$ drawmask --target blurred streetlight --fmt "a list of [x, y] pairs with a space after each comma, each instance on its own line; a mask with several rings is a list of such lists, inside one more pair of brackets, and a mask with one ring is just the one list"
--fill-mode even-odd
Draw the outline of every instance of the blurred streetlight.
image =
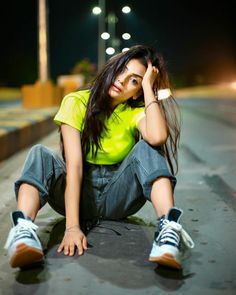
[[131, 8], [129, 6], [125, 6], [122, 8], [122, 12], [126, 14], [130, 13], [131, 12]]
[[109, 55], [113, 55], [115, 53], [115, 49], [113, 47], [109, 47], [106, 49], [106, 53]]
[[125, 52], [129, 50], [129, 48], [127, 47], [125, 48], [124, 49], [123, 47], [122, 52]]
[[101, 8], [96, 6], [96, 8], [95, 6], [92, 10], [93, 14], [98, 15], [102, 12]]
[[110, 38], [110, 34], [108, 32], [104, 32], [101, 34], [101, 38], [104, 40], [108, 40]]
[[125, 40], [129, 40], [131, 37], [132, 36], [128, 33], [124, 33], [123, 35], [122, 33], [122, 38]]

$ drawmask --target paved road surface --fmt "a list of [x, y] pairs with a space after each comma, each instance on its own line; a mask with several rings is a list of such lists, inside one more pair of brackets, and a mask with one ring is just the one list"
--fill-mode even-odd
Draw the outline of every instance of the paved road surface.
[[[47, 258], [43, 266], [29, 270], [20, 271], [9, 267], [5, 251], [0, 254], [0, 293], [5, 295], [12, 294], [71, 294], [88, 295], [111, 294], [115, 295], [128, 294], [168, 294], [172, 292], [176, 294], [207, 295], [230, 295], [236, 294], [236, 195], [236, 137], [235, 133], [236, 121], [236, 100], [212, 100], [202, 99], [196, 100], [186, 99], [180, 101], [183, 114], [183, 130], [180, 149], [180, 169], [176, 194], [176, 205], [183, 208], [185, 213], [182, 220], [185, 228], [193, 238], [196, 244], [196, 248], [185, 256], [183, 271], [173, 271], [162, 268], [148, 262], [147, 259], [151, 245], [153, 228], [149, 226], [138, 226], [134, 224], [119, 224], [107, 222], [94, 229], [89, 236], [89, 241], [92, 246], [83, 257], [68, 258], [56, 254], [56, 250], [63, 232], [64, 219], [51, 211], [49, 207], [44, 208], [39, 214], [37, 222], [41, 229], [40, 236], [44, 245]], [[12, 187], [13, 180], [19, 175], [27, 150], [23, 150], [6, 161], [0, 164], [0, 185], [1, 195], [0, 214], [1, 218], [0, 237], [0, 246], [2, 249], [10, 224], [8, 213], [15, 205]], [[149, 203], [136, 215], [143, 219], [146, 224], [156, 222]], [[58, 132], [54, 132], [40, 142], [56, 149], [58, 145]]]

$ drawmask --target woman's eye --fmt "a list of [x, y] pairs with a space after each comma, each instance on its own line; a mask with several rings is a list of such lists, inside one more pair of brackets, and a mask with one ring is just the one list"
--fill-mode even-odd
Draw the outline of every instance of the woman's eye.
[[138, 83], [138, 82], [135, 78], [131, 78], [131, 82], [133, 85], [137, 85]]

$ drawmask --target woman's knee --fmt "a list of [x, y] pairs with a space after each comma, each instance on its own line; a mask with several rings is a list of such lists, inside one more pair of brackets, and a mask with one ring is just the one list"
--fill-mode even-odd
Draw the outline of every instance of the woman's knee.
[[53, 156], [52, 152], [46, 147], [44, 145], [40, 144], [35, 144], [30, 150], [27, 157], [26, 162], [27, 163], [36, 162], [40, 163], [45, 162], [45, 164], [48, 163], [48, 164], [52, 162]]
[[41, 144], [37, 144], [33, 146], [32, 147], [29, 152], [29, 154], [37, 155], [41, 155], [48, 154], [49, 150], [43, 145]]

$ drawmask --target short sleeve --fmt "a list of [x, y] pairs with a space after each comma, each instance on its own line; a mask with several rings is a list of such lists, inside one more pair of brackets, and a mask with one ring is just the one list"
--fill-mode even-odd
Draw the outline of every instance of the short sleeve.
[[71, 93], [64, 97], [58, 112], [57, 113], [54, 118], [54, 122], [59, 125], [63, 123], [69, 125], [74, 128], [75, 128], [81, 132], [83, 128], [84, 117], [85, 117], [87, 103], [89, 95], [88, 91], [86, 92], [84, 96], [82, 90], [81, 92], [79, 91], [80, 92]]
[[137, 128], [139, 121], [145, 116], [144, 109], [142, 106], [141, 108], [137, 108], [133, 110], [132, 118], [131, 123], [134, 128]]

